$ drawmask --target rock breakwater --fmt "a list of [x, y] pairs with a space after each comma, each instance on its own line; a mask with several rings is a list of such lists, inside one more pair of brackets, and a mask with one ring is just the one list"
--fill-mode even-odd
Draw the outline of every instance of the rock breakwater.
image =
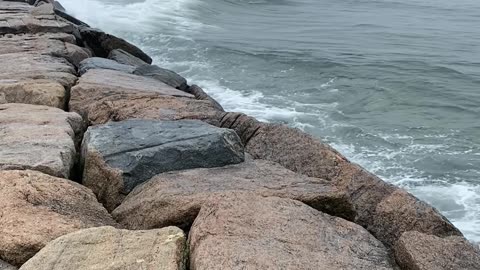
[[287, 126], [263, 123], [244, 114], [227, 112], [198, 86], [192, 85], [175, 72], [151, 64], [153, 60], [139, 48], [122, 39], [93, 28], [67, 14], [56, 1], [0, 1], [0, 207], [0, 269], [173, 269], [406, 269], [410, 270], [465, 269], [480, 269], [480, 251], [463, 237], [460, 231], [435, 209], [400, 188], [389, 184], [348, 160], [334, 149], [309, 135]]

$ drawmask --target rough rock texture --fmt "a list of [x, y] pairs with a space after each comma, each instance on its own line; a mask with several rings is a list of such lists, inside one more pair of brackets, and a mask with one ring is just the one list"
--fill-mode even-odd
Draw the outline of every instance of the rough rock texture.
[[116, 229], [112, 227], [101, 227], [82, 230], [61, 237], [51, 242], [35, 256], [19, 269], [24, 270], [65, 270], [69, 269], [82, 270], [118, 270], [123, 269], [130, 270], [185, 270], [186, 241], [183, 231], [175, 227], [169, 227], [157, 230], [141, 231], [132, 231]]
[[14, 79], [18, 80], [31, 79], [49, 79], [58, 82], [64, 86], [69, 87], [75, 83], [77, 79], [75, 67], [66, 60], [67, 59], [41, 54], [20, 52], [16, 53], [1, 54], [0, 57], [0, 79], [5, 79], [10, 80]]
[[404, 232], [413, 230], [442, 237], [461, 234], [451, 223], [434, 208], [405, 191], [401, 189], [397, 189], [393, 192], [384, 198], [381, 202], [377, 204], [373, 222], [368, 228], [378, 238], [393, 244], [401, 235]]
[[92, 57], [84, 60], [80, 63], [79, 72], [80, 76], [81, 75], [85, 74], [88, 70], [93, 69], [103, 69], [114, 70], [132, 74], [135, 69], [135, 67], [118, 63], [118, 62], [108, 59], [96, 57]]
[[32, 33], [46, 32], [55, 33], [60, 32], [71, 33], [73, 29], [72, 25], [56, 20], [55, 15], [53, 12], [53, 8], [47, 7], [36, 8], [31, 6], [26, 3], [16, 2], [6, 2], [4, 1], [0, 10], [0, 35], [9, 34]]
[[112, 50], [109, 54], [107, 58], [113, 60], [121, 64], [123, 64], [137, 67], [145, 65], [149, 65], [146, 62], [139, 58], [134, 56], [131, 54], [121, 49], [114, 49], [116, 50]]
[[97, 201], [93, 193], [87, 188], [69, 180], [54, 177], [38, 172], [28, 171], [0, 171], [0, 259], [8, 262], [13, 265], [19, 266], [35, 254], [46, 244], [57, 237], [84, 228], [116, 224], [107, 212]]
[[397, 263], [404, 269], [409, 270], [476, 270], [480, 269], [480, 250], [462, 237], [454, 236], [443, 238], [420, 233], [415, 231], [411, 231], [402, 234], [395, 247], [395, 254]]
[[188, 89], [188, 85], [186, 79], [179, 75], [173, 71], [167, 69], [161, 68], [155, 65], [144, 65], [137, 67], [133, 73], [137, 75], [150, 77], [162, 82], [177, 89], [184, 91]]
[[206, 100], [212, 103], [212, 104], [215, 108], [221, 112], [225, 111], [224, 110], [222, 106], [214, 99], [206, 93], [203, 89], [196, 85], [192, 85], [186, 90], [189, 94], [190, 93], [195, 96], [196, 99], [201, 100]]
[[156, 176], [130, 193], [121, 205], [115, 209], [112, 214], [119, 223], [130, 229], [148, 229], [174, 225], [185, 228], [192, 224], [202, 205], [209, 197], [224, 193], [237, 192], [257, 194], [265, 196], [275, 196], [296, 199], [324, 212], [341, 215], [352, 219], [354, 215], [353, 210], [344, 196], [325, 180], [303, 176], [292, 172], [275, 163], [261, 160], [248, 160], [244, 163], [219, 168], [197, 169], [164, 173]]
[[363, 269], [367, 270], [378, 269], [393, 269], [389, 259], [388, 251], [381, 243], [360, 226], [337, 217], [333, 217], [318, 211], [298, 201], [274, 197], [260, 197], [249, 195], [232, 194], [213, 198], [203, 206], [191, 229], [189, 237], [190, 249], [190, 270], [210, 269], [327, 269], [331, 270], [340, 269]]
[[16, 270], [19, 269], [1, 260], [0, 261], [0, 270]]
[[76, 158], [76, 153], [75, 142], [81, 135], [83, 131], [83, 123], [81, 117], [75, 113], [68, 113], [56, 108], [51, 107], [22, 104], [0, 104], [0, 169], [28, 169], [37, 170], [55, 176], [68, 178]]
[[34, 52], [38, 54], [52, 54], [58, 55], [62, 54], [62, 53], [66, 55], [65, 50], [65, 43], [75, 44], [75, 38], [73, 35], [64, 33], [40, 33], [36, 34], [29, 34], [9, 35], [5, 35], [0, 37], [0, 54], [24, 52]]
[[84, 27], [80, 27], [80, 33], [84, 42], [93, 50], [96, 56], [102, 57], [106, 58], [112, 50], [120, 49], [134, 56], [139, 58], [149, 64], [153, 63], [150, 57], [137, 47], [123, 39], [114, 36], [103, 32], [97, 29], [90, 28]]
[[403, 232], [414, 230], [438, 236], [462, 235], [454, 226], [433, 207], [421, 201], [399, 188], [387, 183], [359, 166], [350, 162], [344, 157], [331, 147], [300, 131], [286, 126], [261, 123], [255, 119], [241, 114], [231, 113], [225, 113], [220, 120], [220, 126], [234, 129], [240, 136], [247, 150], [253, 157], [277, 162], [289, 169], [309, 176], [323, 178], [330, 181], [347, 194], [349, 200], [355, 208], [356, 212], [355, 222], [367, 229], [386, 245], [391, 247]]
[[62, 109], [66, 108], [66, 92], [64, 87], [57, 82], [49, 80], [10, 80], [2, 79], [0, 82], [0, 103], [21, 103], [56, 107]]
[[42, 33], [38, 34], [7, 35], [0, 37], [0, 54], [25, 52], [32, 53], [39, 55], [42, 54], [47, 54], [56, 57], [62, 57], [72, 64], [78, 66], [81, 61], [91, 56], [88, 50], [75, 45], [75, 38], [73, 35], [64, 33]]
[[215, 121], [218, 117], [216, 116], [218, 112], [210, 102], [201, 100], [194, 99], [193, 95], [180, 91], [164, 84], [154, 79], [140, 76], [127, 74], [117, 71], [97, 69], [87, 71], [80, 79], [78, 85], [72, 88], [71, 93], [70, 109], [81, 114], [88, 123], [93, 125], [105, 123], [110, 120], [119, 121], [134, 118], [169, 120], [189, 119], [210, 120]]
[[102, 125], [91, 127], [86, 131], [82, 147], [82, 158], [84, 162], [84, 184], [92, 189], [99, 199], [109, 210], [113, 210], [133, 188], [157, 174], [170, 171], [203, 167], [217, 167], [239, 163], [244, 160], [243, 146], [238, 137], [232, 130], [216, 128], [200, 121], [186, 120], [176, 121], [128, 120], [120, 122], [112, 122]]

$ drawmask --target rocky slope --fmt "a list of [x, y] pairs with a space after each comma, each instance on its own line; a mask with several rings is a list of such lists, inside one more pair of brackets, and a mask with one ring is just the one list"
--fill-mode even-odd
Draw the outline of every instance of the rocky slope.
[[480, 269], [480, 251], [463, 237], [460, 231], [431, 206], [352, 163], [334, 149], [309, 135], [286, 126], [264, 123], [243, 114], [227, 112], [198, 86], [190, 84], [177, 73], [151, 64], [153, 60], [140, 49], [124, 40], [93, 28], [67, 14], [58, 2], [50, 0], [0, 1], [0, 270], [24, 269], [83, 270], [106, 269], [344, 269], [469, 270]]

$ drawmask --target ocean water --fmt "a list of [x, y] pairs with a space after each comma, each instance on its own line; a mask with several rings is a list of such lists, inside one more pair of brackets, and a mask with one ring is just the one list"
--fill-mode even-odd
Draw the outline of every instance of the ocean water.
[[284, 123], [304, 130], [331, 144], [350, 159], [392, 183], [403, 187], [436, 207], [454, 223], [472, 241], [480, 242], [480, 0], [184, 0], [81, 0], [60, 0], [70, 12], [91, 25], [124, 37], [147, 51], [158, 65], [177, 71], [193, 83], [200, 85], [228, 110], [244, 112], [265, 121]]

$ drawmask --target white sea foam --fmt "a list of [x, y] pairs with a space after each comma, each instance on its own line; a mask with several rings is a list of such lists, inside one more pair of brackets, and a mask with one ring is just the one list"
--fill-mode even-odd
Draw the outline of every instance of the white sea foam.
[[95, 27], [108, 31], [118, 32], [121, 31], [144, 32], [150, 32], [155, 30], [155, 20], [164, 24], [169, 23], [178, 31], [194, 31], [196, 28], [204, 26], [199, 22], [193, 19], [189, 16], [189, 6], [197, 1], [195, 0], [149, 0], [130, 3], [124, 3], [121, 1], [110, 3], [106, 3], [102, 1], [88, 0], [77, 1], [73, 0], [62, 0], [62, 4], [69, 12], [85, 21]]

